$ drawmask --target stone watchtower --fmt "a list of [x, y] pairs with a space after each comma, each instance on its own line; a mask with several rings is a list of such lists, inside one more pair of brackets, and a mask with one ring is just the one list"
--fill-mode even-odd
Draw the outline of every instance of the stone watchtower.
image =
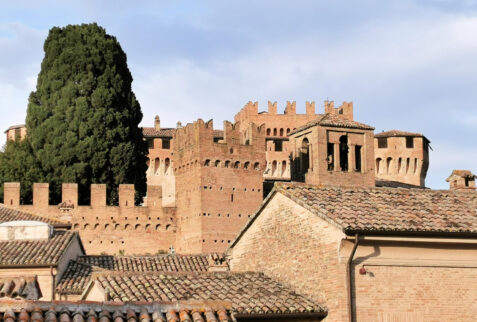
[[263, 200], [263, 172], [265, 168], [265, 137], [263, 127], [258, 127], [252, 123], [243, 131], [239, 130], [239, 123], [224, 122], [223, 138], [219, 138], [213, 127], [212, 121], [206, 122], [199, 120], [175, 131], [174, 136], [173, 162], [176, 179], [178, 228], [177, 235], [177, 252], [183, 253], [219, 252], [224, 251]]
[[326, 114], [320, 116], [314, 120], [290, 133], [290, 138], [292, 165], [292, 180], [315, 184], [375, 186], [374, 168], [373, 127], [352, 120], [353, 113], [352, 108], [352, 103], [344, 103], [340, 108], [334, 108], [329, 102], [325, 102], [325, 108]]
[[375, 135], [375, 140], [374, 144], [376, 169], [376, 180], [391, 181], [425, 187], [426, 176], [429, 165], [429, 145], [430, 141], [422, 134], [395, 130], [384, 132]]

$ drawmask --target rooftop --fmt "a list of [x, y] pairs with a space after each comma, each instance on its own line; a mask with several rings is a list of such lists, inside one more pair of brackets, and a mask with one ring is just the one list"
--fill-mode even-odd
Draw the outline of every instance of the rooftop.
[[[150, 138], [161, 137], [172, 138], [176, 129], [174, 128], [162, 128], [159, 130], [157, 130], [153, 127], [143, 127], [143, 133], [144, 137]], [[224, 134], [222, 130], [214, 130], [214, 138], [223, 138]]]
[[338, 186], [320, 186], [297, 183], [279, 183], [274, 186], [276, 191], [282, 194], [319, 216], [341, 228], [345, 232], [355, 232], [359, 231], [374, 232], [411, 232], [459, 234], [468, 233], [477, 234], [477, 193], [462, 191], [419, 189], [346, 187]]
[[428, 141], [429, 141], [423, 134], [419, 133], [402, 131], [398, 130], [391, 130], [389, 131], [384, 131], [379, 133], [375, 133], [375, 135], [374, 136], [378, 138], [381, 137], [423, 137]]
[[51, 225], [57, 228], [67, 228], [71, 226], [70, 224], [56, 220], [44, 217], [38, 214], [34, 214], [19, 210], [7, 207], [0, 203], [0, 223], [16, 221], [38, 221], [46, 223]]
[[302, 131], [317, 125], [325, 126], [329, 127], [348, 128], [360, 129], [367, 130], [374, 130], [374, 127], [355, 121], [346, 119], [341, 116], [333, 114], [326, 114], [322, 115], [317, 115], [316, 119], [302, 126], [297, 128], [289, 133], [289, 135]]
[[0, 301], [0, 320], [5, 322], [26, 321], [73, 321], [77, 322], [96, 321], [108, 322], [131, 321], [151, 321], [174, 322], [182, 321], [197, 322], [212, 322], [235, 321], [227, 307], [223, 304], [219, 302], [213, 303], [156, 303], [152, 304], [136, 303], [127, 303], [81, 302], [82, 301], [75, 302], [57, 301], [53, 302], [39, 301], [6, 301]]
[[27, 277], [21, 276], [17, 277], [8, 277], [0, 278], [0, 298], [24, 299], [33, 300], [38, 300], [41, 296], [41, 292], [37, 280], [36, 276], [29, 276]]
[[27, 125], [23, 124], [19, 124], [17, 125], [13, 125], [8, 128], [5, 132], [5, 133], [9, 131], [10, 130], [16, 129], [23, 128]]
[[270, 314], [325, 312], [325, 310], [309, 299], [296, 293], [262, 273], [252, 272], [233, 272], [169, 273], [159, 272], [139, 273], [109, 272], [99, 274], [94, 276], [95, 282], [110, 300], [123, 302], [138, 301], [154, 302], [161, 301], [225, 301], [231, 303], [232, 311], [239, 314], [249, 314], [253, 313]]
[[81, 294], [89, 283], [93, 271], [110, 271], [133, 272], [155, 272], [159, 271], [168, 272], [205, 272], [209, 269], [208, 255], [169, 255], [147, 256], [109, 256], [105, 255], [97, 256], [79, 256], [76, 261], [70, 261], [66, 270], [57, 286], [57, 292], [64, 294]]
[[467, 178], [472, 179], [477, 177], [475, 174], [474, 174], [469, 170], [453, 170], [451, 174], [446, 180], [447, 181], [448, 181], [454, 176], [465, 178]]
[[17, 266], [27, 266], [32, 265], [39, 266], [44, 266], [57, 265], [62, 255], [74, 238], [78, 238], [76, 232], [58, 230], [53, 232], [52, 236], [48, 239], [30, 240], [20, 240], [0, 241], [0, 266]]

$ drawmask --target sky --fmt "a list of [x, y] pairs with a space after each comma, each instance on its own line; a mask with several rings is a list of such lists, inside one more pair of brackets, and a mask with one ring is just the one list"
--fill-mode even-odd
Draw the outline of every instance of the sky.
[[335, 106], [344, 101], [353, 101], [355, 120], [374, 126], [377, 132], [394, 129], [423, 133], [431, 142], [430, 167], [425, 185], [437, 189], [445, 189], [449, 185], [444, 181], [453, 169], [469, 169], [477, 173], [477, 0], [403, 0], [371, 1], [311, 0], [167, 1], [0, 1], [0, 129], [5, 130], [11, 125], [24, 123], [29, 93], [34, 90], [43, 57], [43, 43], [51, 27], [96, 22], [117, 38], [128, 57], [128, 65], [134, 79], [133, 89], [141, 105], [144, 116], [142, 126], [153, 126], [154, 115], [160, 115], [162, 127], [174, 127], [178, 120], [185, 124], [200, 118], [205, 120], [214, 119], [215, 128], [222, 128], [222, 120], [230, 120], [249, 101], [259, 101], [259, 110], [267, 110], [267, 100], [278, 101], [279, 111], [283, 112], [287, 100], [297, 102], [297, 112], [305, 113], [305, 101], [316, 101], [317, 112], [324, 112], [323, 102], [327, 99], [335, 101]]

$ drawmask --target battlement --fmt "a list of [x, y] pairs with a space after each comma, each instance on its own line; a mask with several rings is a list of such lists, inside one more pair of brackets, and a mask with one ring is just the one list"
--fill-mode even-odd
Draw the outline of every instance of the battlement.
[[[58, 207], [63, 212], [78, 208], [78, 184], [74, 183], [62, 183], [62, 200]], [[37, 209], [45, 209], [49, 207], [49, 183], [33, 183], [33, 206]], [[20, 205], [20, 182], [4, 182], [4, 205], [16, 207]], [[119, 184], [119, 202], [118, 206], [121, 208], [128, 208], [135, 207], [135, 190], [133, 184]], [[94, 208], [106, 207], [106, 190], [107, 188], [105, 184], [92, 184], [90, 188], [91, 197], [89, 207]], [[154, 203], [161, 206], [162, 194], [162, 186], [148, 186], [147, 202], [150, 204]]]
[[213, 119], [206, 122], [199, 118], [198, 120], [183, 127], [176, 130], [174, 136], [175, 148], [180, 151], [181, 150], [188, 147], [193, 148], [199, 148], [199, 141], [202, 143], [207, 142], [219, 144], [253, 145], [263, 137], [265, 133], [264, 126], [257, 126], [256, 124], [250, 123], [245, 127], [239, 122], [234, 123], [227, 121], [223, 121], [223, 131], [215, 130], [213, 124]]
[[[235, 115], [235, 122], [242, 121], [240, 120], [246, 119], [252, 116], [261, 115], [279, 115], [286, 116], [297, 115], [296, 110], [296, 101], [287, 101], [282, 115], [278, 113], [278, 105], [277, 101], [268, 101], [268, 111], [264, 112], [258, 112], [259, 103], [250, 101]], [[315, 111], [315, 101], [305, 101], [306, 110], [306, 114], [297, 114], [300, 115], [317, 115]]]
[[334, 101], [330, 101], [326, 100], [325, 103], [325, 114], [331, 114], [338, 115], [348, 120], [353, 120], [353, 102], [343, 102], [342, 105], [336, 108], [334, 106]]

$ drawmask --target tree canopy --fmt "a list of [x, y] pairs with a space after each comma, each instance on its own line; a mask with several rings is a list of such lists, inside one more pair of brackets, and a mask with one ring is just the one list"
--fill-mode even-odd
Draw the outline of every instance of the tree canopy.
[[132, 77], [127, 65], [126, 55], [115, 37], [107, 34], [105, 29], [95, 24], [83, 24], [81, 25], [69, 25], [63, 28], [55, 27], [51, 29], [44, 45], [45, 54], [37, 81], [36, 90], [30, 94], [26, 118], [27, 134], [24, 144], [8, 144], [1, 158], [5, 160], [15, 159], [19, 162], [19, 151], [30, 155], [24, 162], [32, 170], [14, 172], [11, 168], [15, 166], [15, 162], [7, 162], [0, 167], [0, 179], [24, 182], [28, 180], [50, 183], [50, 199], [54, 202], [59, 201], [61, 193], [61, 183], [73, 182], [79, 184], [80, 202], [88, 203], [90, 183], [108, 184], [108, 202], [115, 202], [118, 197], [118, 184], [130, 183], [135, 185], [138, 201], [146, 193], [146, 164], [147, 146], [143, 138], [139, 124], [142, 119], [141, 108], [131, 88]]

